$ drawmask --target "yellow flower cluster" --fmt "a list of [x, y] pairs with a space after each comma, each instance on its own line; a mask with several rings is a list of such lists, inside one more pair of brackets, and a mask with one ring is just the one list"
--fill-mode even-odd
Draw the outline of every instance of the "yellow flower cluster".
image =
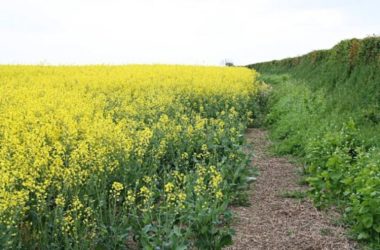
[[223, 180], [223, 178], [221, 174], [214, 165], [210, 166], [206, 168], [205, 166], [199, 164], [197, 165], [196, 176], [197, 174], [196, 184], [194, 188], [194, 190], [197, 196], [201, 196], [205, 193], [204, 192], [212, 194], [215, 198], [221, 200], [223, 197], [223, 193], [221, 189], [221, 184]]
[[118, 199], [118, 196], [119, 198], [121, 192], [124, 188], [123, 184], [119, 182], [113, 182], [111, 191], [111, 195], [112, 195], [114, 199]]
[[[64, 217], [61, 223], [64, 232], [73, 232], [76, 219], [91, 217], [78, 197], [70, 198], [72, 194], [85, 194], [90, 186], [109, 188], [103, 192], [132, 205], [138, 202], [142, 206], [153, 201], [156, 194], [152, 188], [157, 180], [152, 175], [165, 165], [175, 164], [189, 170], [192, 161], [213, 161], [217, 154], [204, 143], [198, 145], [198, 141], [210, 136], [215, 144], [223, 143], [222, 137], [232, 137], [238, 134], [238, 119], [248, 119], [249, 102], [257, 90], [254, 71], [243, 68], [151, 65], [147, 66], [131, 65], [122, 66], [0, 66], [0, 228], [8, 228], [0, 233], [0, 239], [9, 232], [17, 231], [20, 224], [28, 222], [28, 214], [47, 214], [53, 209], [64, 209]], [[194, 189], [199, 195], [207, 189], [211, 190], [217, 199], [223, 199], [223, 194], [220, 188], [223, 178], [215, 166], [208, 169], [203, 165], [197, 169], [199, 178]], [[163, 183], [167, 201], [182, 207], [188, 196], [181, 185], [186, 182], [186, 172], [171, 172], [176, 181]], [[111, 182], [119, 177], [129, 181]], [[212, 137], [208, 131], [215, 131]], [[236, 128], [229, 130], [233, 123]]]

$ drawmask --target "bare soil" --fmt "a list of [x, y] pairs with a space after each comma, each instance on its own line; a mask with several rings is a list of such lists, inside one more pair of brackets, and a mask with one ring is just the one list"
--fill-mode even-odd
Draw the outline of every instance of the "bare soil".
[[253, 144], [254, 152], [254, 159], [251, 166], [257, 167], [259, 171], [259, 175], [250, 190], [250, 206], [246, 207], [234, 207], [233, 210], [236, 216], [234, 227], [236, 234], [234, 237], [234, 244], [224, 249], [234, 249], [238, 250], [249, 249], [307, 249], [311, 250], [328, 249], [356, 249], [356, 244], [347, 238], [345, 229], [337, 223], [332, 222], [339, 220], [340, 215], [334, 211], [324, 212], [318, 211], [312, 204], [310, 200], [302, 195], [307, 190], [307, 186], [298, 184], [300, 177], [297, 171], [297, 166], [289, 162], [286, 158], [272, 156], [267, 153], [270, 142], [265, 131], [258, 129], [248, 129], [246, 136], [249, 143]]

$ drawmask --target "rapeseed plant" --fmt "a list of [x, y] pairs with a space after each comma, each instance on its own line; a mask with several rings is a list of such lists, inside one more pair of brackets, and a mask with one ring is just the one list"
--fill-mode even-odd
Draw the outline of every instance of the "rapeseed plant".
[[[242, 68], [150, 65], [152, 66], [129, 66], [0, 66], [0, 249], [24, 248], [53, 249], [95, 249], [111, 242], [113, 248], [123, 248], [131, 235], [142, 248], [162, 247], [168, 244], [193, 246], [204, 240], [191, 225], [210, 223], [214, 233], [201, 245], [216, 248], [215, 241], [227, 232], [228, 220], [217, 226], [224, 211], [223, 207], [231, 201], [240, 187], [245, 185], [238, 176], [244, 175], [247, 157], [243, 152], [241, 135], [252, 117], [250, 108], [258, 88], [255, 78], [256, 72]], [[212, 217], [197, 216], [204, 212], [211, 213]]]

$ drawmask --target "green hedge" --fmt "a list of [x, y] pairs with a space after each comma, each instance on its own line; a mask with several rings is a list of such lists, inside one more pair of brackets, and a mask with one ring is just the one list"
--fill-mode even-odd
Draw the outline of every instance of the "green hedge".
[[278, 153], [299, 155], [305, 161], [312, 198], [318, 206], [339, 205], [344, 209], [344, 218], [351, 227], [356, 238], [369, 242], [371, 247], [380, 249], [380, 37], [369, 37], [361, 40], [355, 39], [342, 41], [330, 50], [314, 51], [303, 56], [276, 61], [247, 65], [254, 68], [263, 74], [261, 78], [268, 83], [272, 83], [273, 89], [269, 97], [266, 123], [269, 127], [273, 138], [279, 142], [275, 144]]

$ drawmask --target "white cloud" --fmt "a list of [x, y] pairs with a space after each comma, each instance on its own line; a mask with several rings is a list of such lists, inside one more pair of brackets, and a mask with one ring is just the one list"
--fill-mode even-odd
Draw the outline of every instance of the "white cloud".
[[355, 24], [354, 20], [361, 16], [353, 16], [352, 9], [339, 5], [317, 4], [309, 5], [295, 1], [288, 5], [278, 0], [265, 1], [261, 0], [138, 0], [61, 0], [2, 0], [2, 6], [0, 10], [0, 33], [3, 37], [0, 41], [0, 63], [37, 63], [43, 61], [54, 64], [113, 63], [157, 63], [218, 64], [223, 58], [231, 58], [236, 64], [247, 64], [253, 62], [301, 54], [314, 49], [330, 47], [341, 39], [357, 36], [361, 37], [379, 31], [380, 21], [376, 23], [364, 22]]

